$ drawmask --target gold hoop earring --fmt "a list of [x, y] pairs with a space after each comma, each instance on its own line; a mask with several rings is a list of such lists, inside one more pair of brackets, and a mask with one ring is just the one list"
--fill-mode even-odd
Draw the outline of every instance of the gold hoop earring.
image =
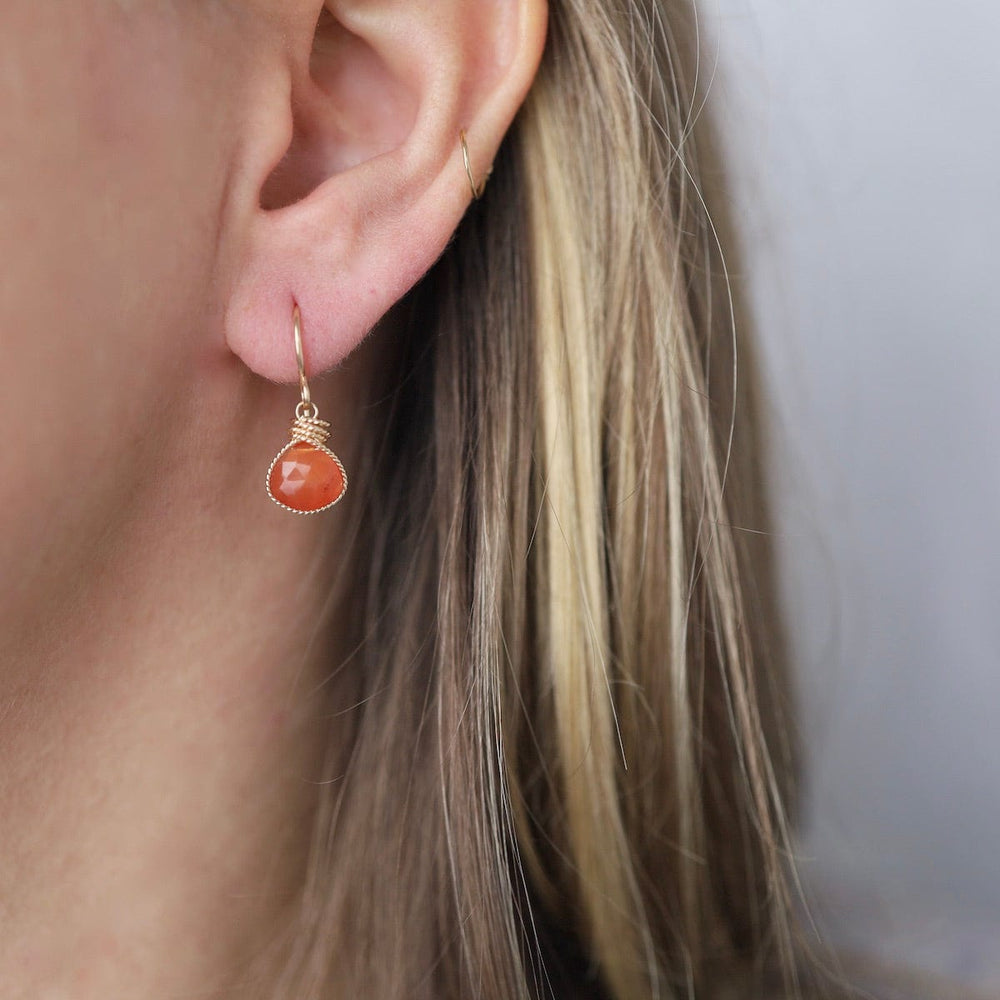
[[482, 195], [489, 177], [492, 172], [492, 165], [488, 168], [481, 184], [477, 185], [472, 169], [470, 155], [467, 143], [466, 134], [464, 129], [460, 131], [460, 140], [465, 170], [467, 175], [474, 200], [478, 200]]
[[338, 457], [323, 444], [329, 437], [329, 423], [319, 418], [317, 406], [311, 399], [305, 368], [302, 344], [300, 310], [296, 303], [293, 310], [293, 336], [300, 383], [301, 401], [296, 405], [289, 443], [273, 459], [267, 473], [265, 483], [268, 496], [283, 509], [300, 514], [316, 513], [334, 505], [343, 497], [347, 487], [346, 473]]

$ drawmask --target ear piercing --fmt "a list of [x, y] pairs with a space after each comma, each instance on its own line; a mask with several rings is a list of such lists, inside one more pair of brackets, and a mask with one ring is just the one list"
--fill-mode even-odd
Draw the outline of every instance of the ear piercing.
[[300, 309], [296, 303], [293, 310], [293, 336], [300, 383], [301, 399], [295, 409], [295, 418], [291, 428], [290, 442], [275, 456], [268, 470], [265, 483], [268, 495], [275, 503], [286, 510], [303, 514], [315, 513], [333, 506], [343, 497], [347, 487], [346, 473], [338, 457], [323, 444], [329, 437], [329, 423], [319, 418], [317, 405], [311, 400], [305, 369], [302, 345]]

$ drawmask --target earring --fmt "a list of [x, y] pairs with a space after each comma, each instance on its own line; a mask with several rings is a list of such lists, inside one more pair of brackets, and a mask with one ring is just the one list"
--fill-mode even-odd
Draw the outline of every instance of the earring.
[[302, 345], [300, 309], [296, 303], [293, 310], [293, 334], [302, 397], [295, 409], [295, 419], [291, 428], [291, 441], [275, 456], [268, 470], [265, 483], [268, 495], [280, 507], [296, 513], [315, 513], [333, 506], [343, 497], [347, 487], [346, 473], [338, 457], [323, 444], [329, 437], [329, 422], [319, 419], [317, 405], [312, 402], [306, 376]]
[[473, 174], [470, 155], [467, 143], [466, 134], [464, 129], [460, 131], [460, 141], [465, 169], [469, 182], [472, 193], [473, 199], [477, 200], [481, 198], [485, 188], [487, 180], [492, 172], [492, 164], [487, 170], [483, 180], [480, 184], [477, 184]]

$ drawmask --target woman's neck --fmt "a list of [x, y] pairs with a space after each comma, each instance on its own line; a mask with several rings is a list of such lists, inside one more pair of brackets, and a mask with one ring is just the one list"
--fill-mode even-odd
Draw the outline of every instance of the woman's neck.
[[339, 692], [321, 685], [338, 661], [339, 622], [321, 614], [329, 589], [323, 555], [337, 545], [338, 524], [346, 524], [351, 494], [334, 510], [311, 519], [278, 510], [264, 495], [263, 474], [287, 424], [276, 397], [290, 413], [295, 393], [246, 382], [235, 410], [230, 383], [225, 408], [200, 405], [182, 432], [166, 434], [160, 474], [123, 500], [98, 542], [75, 553], [59, 588], [4, 629], [0, 661], [0, 977], [7, 996], [73, 996], [73, 1000], [205, 991], [235, 980], [248, 955], [276, 931], [298, 888], [328, 738], [330, 705], [352, 697], [346, 671], [338, 675]]

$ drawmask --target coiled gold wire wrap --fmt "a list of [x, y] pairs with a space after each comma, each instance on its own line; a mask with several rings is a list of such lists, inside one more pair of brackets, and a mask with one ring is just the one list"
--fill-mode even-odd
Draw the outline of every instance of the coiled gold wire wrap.
[[291, 427], [291, 438], [292, 442], [301, 440], [317, 446], [322, 446], [329, 438], [329, 422], [320, 419], [314, 404], [304, 404], [300, 402], [296, 408], [296, 418]]

